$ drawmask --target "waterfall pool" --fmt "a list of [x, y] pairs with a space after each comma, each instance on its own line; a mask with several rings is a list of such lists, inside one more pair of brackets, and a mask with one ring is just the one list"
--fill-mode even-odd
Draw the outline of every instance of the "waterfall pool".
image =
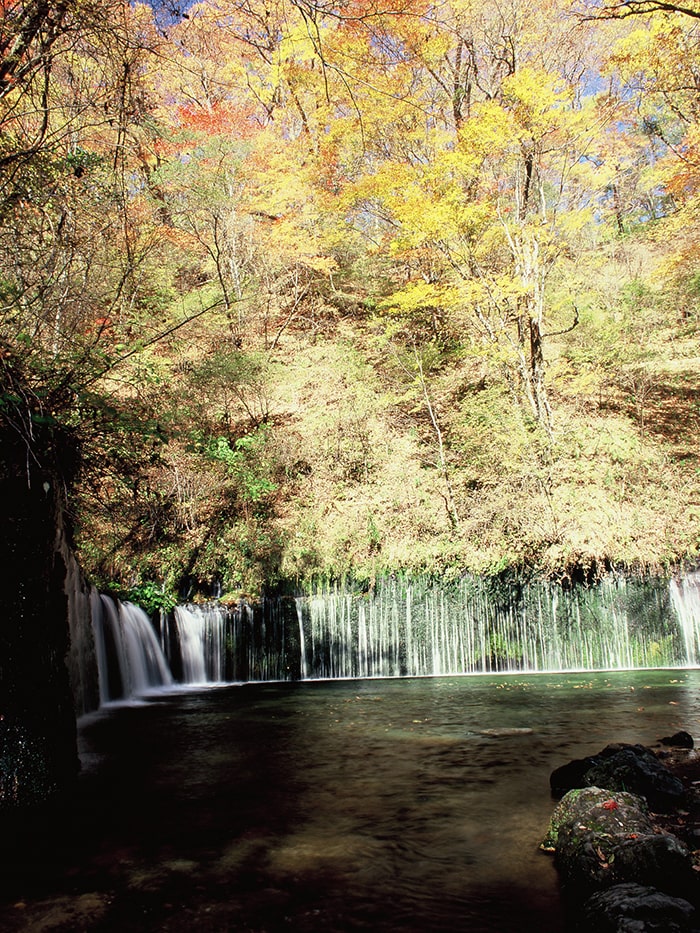
[[82, 768], [77, 795], [55, 817], [24, 828], [2, 847], [0, 928], [9, 931], [175, 931], [239, 931], [245, 933], [468, 931], [472, 933], [561, 933], [565, 929], [553, 860], [538, 849], [553, 807], [548, 781], [551, 770], [573, 758], [593, 753], [611, 741], [651, 743], [681, 728], [700, 736], [700, 670], [692, 669], [573, 674], [512, 674], [457, 677], [229, 685], [191, 692], [165, 692], [136, 704], [111, 707], [81, 721], [79, 733]]

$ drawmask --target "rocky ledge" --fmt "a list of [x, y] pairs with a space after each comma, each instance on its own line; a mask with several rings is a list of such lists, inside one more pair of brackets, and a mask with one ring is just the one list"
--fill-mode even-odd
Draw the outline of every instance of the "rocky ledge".
[[593, 756], [573, 761], [553, 771], [550, 780], [553, 794], [559, 798], [541, 849], [554, 854], [566, 907], [574, 928], [586, 933], [687, 933], [700, 930], [700, 759], [690, 734], [683, 731], [652, 746], [611, 744]]

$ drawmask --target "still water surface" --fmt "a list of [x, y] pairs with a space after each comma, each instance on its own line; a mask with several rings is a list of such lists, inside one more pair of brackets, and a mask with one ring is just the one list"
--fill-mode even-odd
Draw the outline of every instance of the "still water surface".
[[681, 728], [700, 735], [700, 672], [692, 670], [570, 675], [524, 675], [243, 685], [154, 698], [140, 706], [109, 709], [80, 726], [82, 769], [78, 798], [61, 812], [63, 826], [28, 826], [2, 867], [0, 929], [30, 931], [240, 931], [244, 933], [325, 931], [519, 933], [562, 933], [564, 929], [553, 862], [537, 849], [553, 807], [547, 780], [553, 767], [597, 751], [611, 740], [650, 743]]

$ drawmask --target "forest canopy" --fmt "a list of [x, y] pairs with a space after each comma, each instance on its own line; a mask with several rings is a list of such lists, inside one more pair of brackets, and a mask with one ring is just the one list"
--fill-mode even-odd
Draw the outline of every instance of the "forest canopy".
[[210, 0], [184, 5], [98, 0], [0, 0], [0, 415], [4, 435], [25, 450], [28, 464], [48, 461], [47, 433], [75, 454], [58, 456], [81, 564], [92, 581], [155, 601], [207, 590], [216, 580], [229, 595], [313, 577], [401, 570], [440, 573], [526, 571], [560, 578], [587, 577], [613, 566], [657, 571], [697, 559], [700, 551], [700, 203], [700, 3], [491, 0], [387, 0]]

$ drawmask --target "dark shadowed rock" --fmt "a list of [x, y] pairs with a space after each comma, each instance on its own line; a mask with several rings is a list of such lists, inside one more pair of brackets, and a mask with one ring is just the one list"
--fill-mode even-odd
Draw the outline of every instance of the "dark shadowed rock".
[[663, 738], [660, 740], [661, 744], [677, 748], [692, 749], [694, 746], [694, 741], [692, 736], [686, 731], [679, 731], [672, 736]]
[[599, 933], [689, 933], [693, 928], [694, 907], [684, 899], [673, 897], [654, 888], [633, 883], [627, 883], [614, 886], [589, 898], [582, 908], [582, 928]]
[[679, 897], [695, 899], [698, 893], [697, 888], [698, 883], [697, 876], [693, 869], [692, 855], [686, 845], [674, 835], [663, 833], [656, 833], [652, 835], [640, 835], [635, 838], [624, 838], [614, 850], [614, 859], [612, 866], [615, 881], [619, 883], [633, 881], [658, 888], [667, 893]]
[[700, 811], [700, 796], [692, 786], [700, 765], [700, 757], [688, 742], [687, 733], [678, 733], [665, 741], [673, 744], [672, 751], [661, 752], [659, 757], [643, 745], [617, 744], [608, 746], [595, 756], [575, 761], [554, 772], [549, 780], [553, 790], [570, 780], [583, 785], [566, 793], [555, 808], [542, 848], [553, 852], [572, 923], [582, 933], [700, 933], [694, 917], [700, 900], [700, 881], [695, 861], [697, 816]]
[[685, 794], [684, 786], [656, 757], [650, 750], [641, 745], [625, 746], [609, 755], [602, 753], [598, 761], [585, 775], [585, 781], [588, 786], [606, 787], [612, 790], [626, 790], [637, 795], [645, 797], [652, 809], [665, 812], [682, 804]]
[[585, 787], [586, 783], [585, 778], [588, 772], [599, 760], [595, 757], [590, 756], [582, 759], [575, 759], [553, 771], [550, 776], [550, 787], [553, 795], [560, 797], [570, 790]]

